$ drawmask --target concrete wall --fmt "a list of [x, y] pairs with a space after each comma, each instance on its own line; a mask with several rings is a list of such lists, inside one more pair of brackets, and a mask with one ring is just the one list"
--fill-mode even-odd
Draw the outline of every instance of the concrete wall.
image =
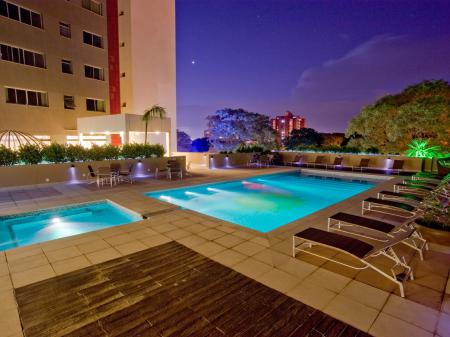
[[175, 159], [181, 163], [185, 168], [185, 157], [175, 156], [177, 157], [168, 157], [144, 159], [140, 162], [137, 160], [114, 160], [90, 162], [79, 162], [73, 163], [51, 164], [23, 165], [0, 167], [0, 188], [5, 187], [14, 187], [28, 185], [63, 182], [70, 183], [78, 183], [88, 179], [93, 179], [89, 175], [88, 165], [91, 165], [95, 171], [99, 167], [109, 167], [110, 163], [119, 162], [125, 167], [134, 162], [133, 175], [137, 177], [143, 177], [154, 173], [156, 168], [165, 168], [169, 159]]
[[227, 154], [214, 153], [184, 152], [177, 152], [176, 155], [182, 156], [186, 157], [186, 162], [191, 164], [204, 166], [210, 168], [222, 168], [241, 167], [246, 166], [253, 153], [237, 153]]
[[[104, 99], [107, 113], [109, 109], [108, 67], [106, 7], [105, 0], [99, 0], [103, 5], [104, 15], [100, 16], [81, 7], [81, 0], [66, 1], [44, 0], [14, 0], [13, 3], [35, 11], [41, 13], [43, 21], [43, 29], [38, 28], [0, 16], [0, 42], [45, 54], [46, 62], [46, 69], [0, 60], [0, 129], [15, 129], [37, 135], [51, 136], [55, 140], [60, 142], [65, 141], [65, 135], [69, 134], [76, 135], [76, 117], [101, 115], [105, 113], [87, 111], [85, 100], [89, 98]], [[6, 103], [5, 86], [48, 92], [48, 107], [40, 107]], [[100, 67], [104, 69], [104, 81], [85, 78], [84, 71], [84, 64]], [[83, 30], [103, 36], [103, 48], [94, 47], [83, 43]], [[71, 24], [71, 38], [62, 37], [59, 33], [59, 21]], [[75, 96], [76, 109], [72, 110], [64, 109], [63, 95], [70, 95]], [[61, 59], [72, 60], [73, 74], [66, 74], [61, 72]]]

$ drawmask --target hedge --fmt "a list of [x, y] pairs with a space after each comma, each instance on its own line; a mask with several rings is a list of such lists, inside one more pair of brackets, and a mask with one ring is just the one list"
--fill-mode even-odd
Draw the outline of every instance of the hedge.
[[37, 164], [45, 162], [52, 163], [77, 162], [82, 161], [91, 161], [112, 160], [121, 158], [128, 159], [133, 159], [157, 157], [162, 157], [165, 152], [164, 147], [159, 144], [126, 144], [121, 147], [117, 147], [109, 144], [100, 146], [94, 144], [90, 149], [85, 148], [80, 145], [64, 145], [56, 143], [50, 144], [41, 148], [40, 146], [27, 144], [22, 146], [16, 151], [11, 150], [0, 144], [0, 166], [7, 166], [19, 163], [26, 164]]

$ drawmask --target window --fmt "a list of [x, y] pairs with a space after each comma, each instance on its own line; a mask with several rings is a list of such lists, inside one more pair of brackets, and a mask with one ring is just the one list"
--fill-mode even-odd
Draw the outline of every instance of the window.
[[83, 41], [86, 45], [87, 44], [100, 48], [103, 48], [102, 37], [100, 36], [89, 32], [83, 31]]
[[46, 66], [45, 60], [45, 56], [42, 54], [24, 49], [3, 44], [0, 44], [0, 60], [8, 61], [23, 64], [41, 68], [45, 68]]
[[72, 65], [71, 61], [69, 60], [62, 59], [61, 61], [62, 71], [63, 73], [72, 74], [73, 74]]
[[104, 100], [102, 100], [87, 98], [86, 101], [86, 110], [91, 111], [97, 111], [104, 112], [105, 110], [105, 104]]
[[0, 15], [9, 18], [13, 20], [19, 21], [25, 24], [34, 26], [42, 29], [42, 19], [41, 14], [38, 13], [4, 0], [0, 0]]
[[60, 21], [59, 26], [60, 35], [69, 38], [71, 38], [71, 26], [68, 24], [61, 22]]
[[64, 109], [68, 109], [73, 110], [75, 109], [75, 100], [74, 96], [64, 95]]
[[104, 80], [104, 78], [103, 76], [104, 72], [102, 68], [92, 67], [94, 66], [85, 65], [85, 77], [94, 79], [99, 80]]
[[46, 92], [42, 92], [38, 91], [24, 89], [10, 88], [6, 88], [6, 102], [8, 103], [26, 105], [39, 106], [48, 107], [48, 96]]
[[102, 15], [102, 4], [96, 1], [92, 0], [82, 0], [82, 7], [91, 11], [99, 15]]

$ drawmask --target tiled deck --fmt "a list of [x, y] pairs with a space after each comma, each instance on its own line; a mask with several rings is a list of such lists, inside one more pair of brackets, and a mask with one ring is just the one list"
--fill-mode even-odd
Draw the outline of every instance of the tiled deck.
[[261, 233], [190, 211], [177, 209], [171, 205], [147, 198], [142, 194], [146, 191], [248, 176], [273, 172], [273, 169], [256, 170], [227, 170], [203, 171], [183, 181], [147, 180], [132, 186], [128, 185], [97, 190], [78, 185], [52, 185], [61, 194], [57, 197], [36, 198], [0, 204], [0, 214], [18, 212], [92, 200], [109, 199], [143, 214], [150, 214], [149, 219], [136, 223], [8, 251], [0, 254], [0, 296], [3, 300], [0, 310], [0, 329], [5, 337], [13, 337], [22, 335], [13, 289], [160, 245], [172, 241], [176, 241], [238, 272], [359, 329], [378, 337], [405, 336], [450, 336], [450, 287], [449, 283], [450, 255], [434, 251], [428, 251], [423, 263], [408, 250], [401, 250], [415, 269], [416, 280], [406, 283], [406, 299], [399, 297], [394, 285], [370, 271], [354, 273], [332, 264], [302, 255], [295, 259], [291, 257], [291, 238], [293, 234], [309, 226], [324, 228], [327, 216], [342, 210], [352, 213], [359, 213], [360, 201], [366, 197], [375, 195], [376, 190], [391, 188], [392, 182], [383, 182], [375, 188], [268, 233]]

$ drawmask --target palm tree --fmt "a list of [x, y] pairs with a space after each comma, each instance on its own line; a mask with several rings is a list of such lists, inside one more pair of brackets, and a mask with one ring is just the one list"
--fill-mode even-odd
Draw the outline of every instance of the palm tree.
[[153, 105], [150, 109], [146, 109], [143, 114], [142, 119], [145, 123], [145, 139], [144, 143], [147, 144], [147, 136], [148, 122], [153, 119], [156, 118], [160, 118], [160, 119], [164, 118], [166, 114], [166, 109], [158, 105]]

